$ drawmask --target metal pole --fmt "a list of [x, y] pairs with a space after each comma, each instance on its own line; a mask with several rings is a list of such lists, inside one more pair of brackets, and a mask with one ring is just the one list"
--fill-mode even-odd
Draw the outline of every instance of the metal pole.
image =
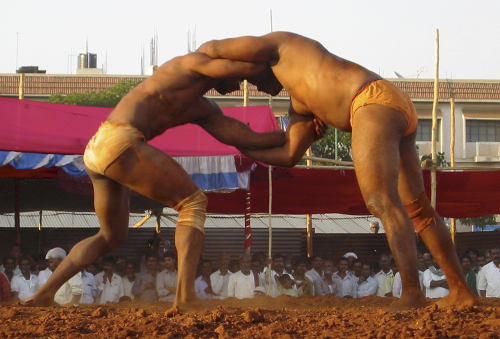
[[18, 179], [14, 179], [15, 202], [15, 210], [14, 221], [16, 233], [16, 241], [17, 243], [21, 243], [21, 239], [20, 218], [20, 180]]
[[[312, 219], [312, 215], [310, 214], [306, 214], [306, 227], [307, 249], [307, 256], [308, 258], [312, 258], [313, 254], [313, 236]], [[312, 155], [311, 148], [308, 148], [306, 152], [306, 156], [310, 157]], [[312, 160], [308, 159], [307, 158], [306, 163], [308, 167], [312, 165]]]
[[269, 219], [268, 224], [268, 262], [268, 295], [271, 295], [272, 283], [272, 264], [271, 266], [272, 260], [272, 166], [269, 166], [268, 171], [268, 180], [269, 188], [268, 201], [269, 201], [268, 210]]
[[437, 126], [437, 118], [436, 113], [438, 101], [439, 65], [439, 31], [440, 30], [436, 29], [436, 56], [435, 69], [434, 90], [434, 94], [432, 110], [432, 126], [431, 143], [432, 147], [431, 150], [432, 156], [431, 179], [431, 204], [434, 209], [436, 209], [436, 177], [437, 155], [436, 148]]

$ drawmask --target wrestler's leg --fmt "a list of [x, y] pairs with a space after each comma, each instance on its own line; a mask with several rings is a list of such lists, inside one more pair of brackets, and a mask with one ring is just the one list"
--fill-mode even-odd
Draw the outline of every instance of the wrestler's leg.
[[392, 252], [401, 276], [403, 287], [402, 295], [394, 308], [407, 308], [420, 306], [425, 303], [425, 299], [420, 289], [418, 276], [416, 242], [412, 224], [403, 206], [398, 193], [398, 175], [400, 158], [399, 153], [400, 141], [407, 126], [407, 122], [401, 113], [390, 108], [372, 104], [358, 109], [355, 114], [353, 122], [352, 141], [352, 148], [355, 170], [360, 189], [366, 204], [371, 213], [381, 219], [385, 229], [388, 243]]
[[95, 210], [101, 225], [100, 229], [98, 233], [81, 241], [74, 246], [66, 257], [57, 268], [48, 280], [27, 303], [27, 305], [38, 306], [42, 306], [52, 304], [54, 296], [61, 285], [70, 278], [93, 262], [102, 255], [110, 251], [122, 243], [126, 236], [128, 231], [129, 205], [129, 190], [125, 187], [114, 181], [87, 169], [90, 178], [93, 184], [94, 192], [94, 202]]
[[[107, 169], [105, 174], [133, 190], [149, 198], [170, 206], [174, 206], [197, 191], [198, 188], [181, 166], [168, 155], [145, 143], [137, 143], [126, 151]], [[183, 306], [197, 299], [194, 290], [194, 282], [198, 263], [202, 248], [204, 235], [202, 232], [192, 227], [184, 226], [178, 226], [175, 235], [175, 242], [178, 254], [178, 284], [175, 304]]]
[[[450, 295], [440, 301], [441, 304], [473, 305], [475, 298], [468, 288], [456, 253], [456, 250], [451, 240], [450, 234], [441, 217], [434, 210], [434, 218], [435, 222], [425, 228], [419, 235], [446, 275], [450, 291]], [[415, 145], [415, 134], [403, 138], [400, 146], [401, 162], [399, 178], [399, 192], [404, 205], [417, 199], [425, 190], [423, 182], [422, 173]]]

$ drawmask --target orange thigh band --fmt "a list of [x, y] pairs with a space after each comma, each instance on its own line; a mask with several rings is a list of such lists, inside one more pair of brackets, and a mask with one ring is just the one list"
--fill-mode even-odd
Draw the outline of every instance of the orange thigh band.
[[403, 91], [397, 87], [390, 81], [382, 79], [370, 83], [362, 88], [352, 101], [350, 112], [350, 119], [351, 127], [354, 128], [353, 123], [355, 112], [361, 107], [371, 104], [378, 104], [392, 108], [402, 113], [405, 117], [408, 123], [408, 126], [404, 136], [410, 135], [416, 130], [418, 122], [418, 117], [413, 104], [409, 96]]
[[427, 227], [432, 224], [435, 224], [435, 214], [431, 204], [424, 192], [418, 198], [405, 205], [404, 207], [412, 221], [415, 229], [417, 233], [421, 232]]

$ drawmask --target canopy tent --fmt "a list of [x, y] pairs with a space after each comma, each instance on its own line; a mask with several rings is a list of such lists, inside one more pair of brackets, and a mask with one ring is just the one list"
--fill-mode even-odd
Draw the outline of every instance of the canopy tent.
[[[76, 179], [66, 167], [69, 163], [77, 168], [86, 143], [109, 112], [110, 108], [82, 107], [0, 98], [0, 151], [0, 179], [0, 208], [0, 212], [12, 212], [14, 197], [11, 178], [40, 179], [46, 180], [23, 180], [21, 187], [21, 211], [42, 210], [92, 211], [92, 187], [86, 175]], [[290, 169], [274, 168], [272, 173], [273, 187], [273, 214], [337, 213], [363, 215], [369, 214], [362, 199], [353, 170], [335, 170], [294, 168]], [[150, 142], [182, 163], [183, 159], [193, 162], [198, 157], [197, 169], [188, 171], [200, 187], [207, 189], [204, 182], [232, 182], [232, 185], [212, 186], [221, 189], [234, 189], [246, 187], [251, 161], [241, 156], [235, 148], [219, 143], [196, 125], [176, 127]], [[470, 217], [500, 213], [500, 171], [456, 172], [437, 172], [437, 211], [445, 217]], [[247, 123], [256, 131], [269, 131], [277, 128], [272, 111], [266, 106], [223, 108], [224, 113]], [[268, 213], [268, 170], [259, 164], [250, 177], [251, 213]], [[246, 193], [242, 189], [229, 193], [209, 193], [208, 211], [212, 213], [244, 214]], [[139, 212], [154, 204], [149, 200], [135, 196], [130, 210]], [[222, 169], [218, 176], [209, 161], [216, 163], [219, 169], [227, 165], [231, 170]], [[424, 170], [424, 179], [429, 193], [429, 173]], [[25, 161], [26, 153], [37, 153], [29, 161]], [[68, 163], [64, 155], [74, 157], [73, 161]], [[61, 167], [39, 167], [43, 163]], [[196, 179], [197, 173], [200, 178], [210, 179], [201, 181]], [[37, 163], [33, 168], [26, 163]]]
[[[82, 155], [88, 141], [112, 109], [105, 108], [56, 104], [5, 98], [0, 98], [0, 166], [9, 165], [18, 170], [60, 167], [67, 173], [74, 177], [81, 177], [86, 175], [82, 159]], [[169, 129], [149, 143], [173, 157], [191, 176], [197, 185], [206, 191], [219, 190], [231, 190], [248, 187], [248, 176], [251, 163], [239, 157], [240, 153], [236, 148], [220, 143], [197, 125], [190, 124]], [[272, 112], [268, 106], [253, 106], [249, 107], [231, 107], [223, 108], [224, 114], [246, 123], [257, 132], [271, 131], [278, 128]], [[13, 171], [3, 170], [4, 175]]]

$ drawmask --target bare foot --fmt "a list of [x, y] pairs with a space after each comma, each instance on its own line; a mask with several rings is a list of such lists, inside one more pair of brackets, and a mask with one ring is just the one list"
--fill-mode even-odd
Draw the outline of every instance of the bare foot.
[[181, 313], [181, 312], [177, 305], [173, 305], [173, 306], [166, 311], [165, 311], [164, 315], [167, 317], [173, 317]]
[[46, 294], [45, 295], [39, 294], [35, 294], [35, 295], [24, 303], [22, 303], [23, 306], [32, 307], [46, 307], [55, 305], [54, 301], [53, 296]]
[[477, 299], [468, 289], [464, 289], [459, 291], [458, 293], [451, 293], [447, 296], [441, 299], [436, 303], [438, 306], [440, 308], [453, 306], [462, 308], [463, 307], [471, 307], [477, 304]]
[[428, 303], [422, 293], [417, 294], [413, 295], [406, 294], [408, 295], [403, 294], [400, 299], [394, 302], [386, 308], [386, 311], [395, 312], [408, 310], [427, 306]]

